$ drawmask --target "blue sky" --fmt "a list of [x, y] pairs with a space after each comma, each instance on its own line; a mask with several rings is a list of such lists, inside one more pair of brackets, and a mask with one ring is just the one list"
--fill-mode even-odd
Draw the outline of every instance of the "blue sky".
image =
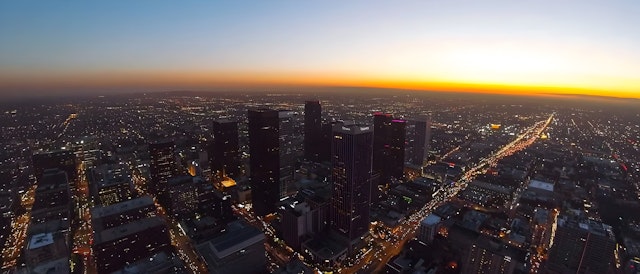
[[[84, 90], [104, 74], [114, 83], [95, 83], [128, 89], [131, 82], [119, 79], [140, 74], [150, 79], [153, 75], [184, 74], [170, 86], [214, 84], [225, 77], [238, 82], [251, 82], [255, 75], [267, 75], [280, 83], [292, 78], [301, 83], [369, 83], [377, 78], [392, 82], [446, 82], [557, 86], [631, 92], [638, 91], [640, 64], [640, 1], [292, 1], [1, 1], [0, 8], [0, 79], [11, 84], [0, 87], [0, 92], [15, 88], [37, 91], [48, 84], [66, 86], [73, 79], [86, 79]], [[147, 79], [136, 87], [152, 86], [152, 80]], [[213, 75], [209, 82], [204, 75]]]

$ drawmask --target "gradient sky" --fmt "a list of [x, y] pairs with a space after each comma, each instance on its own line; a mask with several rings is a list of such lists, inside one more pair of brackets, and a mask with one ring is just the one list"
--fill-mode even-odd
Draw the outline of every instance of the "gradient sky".
[[59, 92], [89, 92], [277, 86], [366, 86], [423, 89], [512, 92], [552, 92], [593, 94], [640, 98], [640, 1], [425, 1], [136, 1], [0, 1], [0, 97]]

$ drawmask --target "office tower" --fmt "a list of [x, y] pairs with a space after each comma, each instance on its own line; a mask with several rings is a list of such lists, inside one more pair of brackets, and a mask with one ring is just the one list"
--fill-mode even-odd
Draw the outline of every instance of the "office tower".
[[406, 125], [406, 121], [398, 119], [391, 120], [391, 125], [388, 132], [387, 143], [385, 147], [387, 150], [387, 163], [388, 170], [385, 174], [387, 178], [393, 178], [400, 179], [404, 177], [404, 159], [405, 147]]
[[97, 204], [102, 205], [110, 205], [122, 202], [130, 199], [134, 197], [134, 192], [133, 187], [131, 181], [127, 180], [110, 180], [98, 182], [96, 186], [97, 190], [94, 197]]
[[235, 221], [228, 224], [221, 235], [210, 240], [199, 244], [196, 247], [199, 254], [202, 254], [209, 268], [210, 273], [267, 273], [267, 261], [265, 253], [265, 234], [257, 228], [242, 221]]
[[128, 170], [125, 165], [109, 165], [105, 164], [97, 167], [91, 168], [88, 173], [88, 177], [90, 184], [90, 192], [96, 204], [99, 205], [106, 206], [128, 200], [135, 197], [135, 192], [133, 188], [133, 184], [130, 176]]
[[406, 124], [405, 120], [393, 119], [392, 114], [374, 113], [374, 120], [373, 161], [373, 171], [381, 174], [381, 183], [385, 184], [389, 182], [392, 178], [399, 179], [403, 178], [404, 168], [405, 138], [406, 130]]
[[159, 252], [170, 252], [172, 248], [169, 230], [166, 224], [161, 218], [156, 216], [130, 222], [126, 224], [112, 228], [99, 231], [95, 229], [93, 252], [94, 252], [98, 273], [110, 273], [123, 268], [127, 265], [151, 256]]
[[304, 141], [304, 155], [307, 160], [315, 162], [319, 162], [320, 160], [322, 131], [321, 110], [321, 106], [319, 101], [305, 101], [305, 108]]
[[70, 182], [74, 181], [77, 175], [76, 174], [77, 167], [76, 166], [76, 157], [73, 151], [67, 150], [60, 150], [56, 151], [38, 153], [34, 154], [32, 158], [33, 162], [34, 170], [34, 175], [39, 184], [45, 170], [50, 169], [59, 169], [67, 173], [67, 176]]
[[319, 146], [319, 162], [331, 162], [331, 148], [333, 136], [333, 127], [335, 123], [323, 123], [321, 127], [321, 138]]
[[391, 124], [392, 118], [391, 114], [386, 114], [378, 112], [374, 114], [374, 129], [373, 152], [373, 171], [379, 173], [383, 175], [385, 168], [386, 163], [385, 150], [385, 146], [387, 142], [387, 131]]
[[511, 246], [506, 245], [499, 240], [486, 235], [481, 235], [471, 246], [467, 260], [463, 263], [461, 273], [465, 274], [480, 273], [512, 274], [516, 272], [516, 270], [525, 268], [522, 266], [525, 256], [525, 251], [517, 249]]
[[295, 122], [294, 117], [296, 113], [289, 110], [281, 110], [278, 112], [279, 118], [279, 152], [280, 156], [279, 167], [279, 177], [280, 181], [279, 186], [279, 198], [282, 199], [293, 195], [296, 191], [294, 183], [294, 177], [296, 158], [298, 151], [297, 143], [295, 132]]
[[580, 219], [576, 217], [566, 215], [558, 217], [555, 234], [552, 238], [552, 244], [549, 254], [549, 258], [547, 262], [547, 271], [550, 273], [609, 273], [614, 258], [615, 240], [611, 227], [602, 223], [587, 219]]
[[163, 251], [141, 259], [133, 263], [127, 265], [121, 269], [110, 274], [121, 274], [144, 273], [155, 273], [159, 274], [180, 273], [188, 273], [187, 267], [177, 254]]
[[310, 206], [311, 212], [310, 211], [312, 221], [311, 230], [312, 233], [320, 233], [325, 231], [328, 227], [329, 223], [330, 201], [330, 197], [323, 197], [319, 195], [313, 194], [305, 198], [305, 202]]
[[441, 218], [434, 214], [429, 214], [426, 218], [421, 221], [419, 229], [418, 240], [424, 243], [428, 244], [432, 243], [437, 233], [438, 227], [439, 222], [440, 224]]
[[94, 231], [100, 231], [124, 225], [130, 222], [156, 216], [156, 207], [153, 199], [149, 196], [144, 196], [111, 205], [91, 208], [91, 212], [92, 224]]
[[35, 192], [35, 201], [32, 208], [30, 222], [26, 236], [27, 240], [27, 245], [24, 249], [24, 255], [26, 268], [29, 273], [69, 273], [69, 259], [71, 254], [70, 241], [71, 236], [70, 229], [70, 221], [72, 217], [72, 202], [67, 174], [65, 171], [58, 169], [46, 169], [42, 174]]
[[232, 200], [231, 195], [222, 193], [211, 184], [206, 182], [198, 183], [198, 214], [215, 218], [224, 222], [233, 219], [232, 204]]
[[431, 149], [432, 133], [432, 126], [433, 122], [431, 114], [429, 114], [426, 118], [425, 139], [425, 141], [424, 162], [428, 161], [430, 154]]
[[252, 190], [252, 199], [254, 212], [258, 215], [263, 216], [275, 212], [276, 208], [275, 204], [279, 201], [280, 179], [280, 155], [279, 146], [280, 142], [279, 135], [279, 112], [275, 110], [263, 109], [248, 110], [248, 126], [249, 142], [250, 164], [250, 182]]
[[241, 169], [241, 164], [239, 150], [238, 122], [224, 119], [214, 121], [212, 129], [213, 139], [209, 153], [209, 157], [212, 174], [221, 178], [223, 173], [227, 176], [233, 178], [240, 175]]
[[149, 145], [150, 163], [150, 183], [148, 187], [149, 192], [158, 196], [162, 194], [166, 188], [167, 180], [177, 175], [176, 165], [176, 161], [174, 157], [175, 144], [172, 142], [153, 143]]
[[430, 140], [430, 123], [427, 117], [423, 119], [408, 120], [407, 125], [407, 149], [406, 147], [408, 162], [411, 164], [417, 166], [423, 166], [428, 156], [429, 144]]
[[174, 177], [168, 180], [166, 190], [163, 195], [165, 196], [161, 200], [168, 213], [179, 219], [189, 218], [195, 213], [198, 208], [198, 184], [204, 183], [202, 177], [194, 177], [187, 175], [183, 175]]
[[344, 236], [350, 241], [350, 245], [368, 232], [370, 222], [369, 218], [372, 169], [372, 149], [373, 133], [369, 126], [349, 125], [351, 126], [337, 125], [334, 128], [332, 151], [332, 167], [331, 176], [333, 183], [333, 190], [331, 202], [330, 220], [332, 228]]
[[[58, 169], [49, 169], [44, 172], [36, 189], [34, 199], [35, 201], [31, 210], [31, 223], [29, 227], [30, 234], [44, 232], [53, 232], [49, 229], [55, 228], [56, 231], [66, 230], [70, 225], [72, 206], [71, 194], [68, 180], [67, 173]], [[41, 227], [46, 229], [43, 231], [39, 230]]]
[[24, 256], [27, 273], [50, 273], [54, 274], [71, 273], [69, 263], [71, 254], [71, 250], [63, 233], [55, 232], [48, 232], [33, 235], [29, 237], [24, 252]]
[[313, 222], [310, 205], [304, 202], [299, 203], [297, 202], [282, 206], [280, 209], [282, 236], [283, 240], [292, 248], [295, 250], [300, 250], [300, 246], [302, 241], [303, 236], [310, 234], [313, 228]]

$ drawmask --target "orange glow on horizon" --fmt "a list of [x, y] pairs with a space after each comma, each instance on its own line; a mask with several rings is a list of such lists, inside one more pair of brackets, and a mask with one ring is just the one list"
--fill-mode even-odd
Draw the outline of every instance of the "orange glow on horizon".
[[128, 89], [136, 90], [143, 89], [161, 90], [218, 89], [237, 89], [282, 88], [292, 89], [310, 87], [360, 87], [417, 90], [486, 93], [522, 95], [550, 94], [593, 95], [626, 98], [640, 98], [640, 80], [614, 85], [610, 88], [604, 87], [592, 89], [580, 86], [503, 83], [455, 81], [438, 81], [418, 80], [406, 78], [395, 78], [380, 76], [363, 76], [349, 72], [336, 73], [332, 72], [309, 73], [305, 72], [245, 72], [213, 71], [209, 72], [195, 71], [191, 72], [179, 71], [127, 71], [129, 72], [86, 73], [82, 76], [76, 75], [54, 74], [44, 77], [36, 77], [30, 78], [18, 75], [8, 76], [0, 76], [0, 90], [29, 89], [66, 88], [70, 89], [99, 88]]

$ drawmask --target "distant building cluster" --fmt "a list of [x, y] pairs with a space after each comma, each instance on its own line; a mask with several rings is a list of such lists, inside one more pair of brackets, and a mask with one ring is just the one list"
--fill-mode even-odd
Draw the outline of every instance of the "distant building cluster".
[[[603, 121], [599, 114], [559, 109], [553, 112], [516, 105], [461, 106], [436, 100], [424, 111], [428, 102], [402, 98], [369, 98], [301, 101], [299, 97], [274, 94], [261, 99], [231, 98], [217, 100], [190, 96], [130, 100], [106, 107], [96, 103], [64, 116], [51, 108], [52, 117], [65, 118], [61, 125], [46, 127], [60, 134], [44, 134], [40, 141], [33, 131], [24, 143], [13, 141], [16, 146], [46, 148], [37, 152], [25, 148], [15, 155], [13, 168], [4, 168], [11, 161], [3, 160], [0, 200], [0, 241], [3, 270], [16, 273], [315, 273], [321, 271], [347, 273], [637, 273], [640, 266], [640, 231], [637, 163], [628, 159], [638, 144], [631, 134], [620, 142], [611, 141], [603, 131], [613, 131], [610, 126], [594, 127]], [[108, 120], [96, 108], [109, 113], [114, 120]], [[640, 132], [628, 123], [627, 132]]]

